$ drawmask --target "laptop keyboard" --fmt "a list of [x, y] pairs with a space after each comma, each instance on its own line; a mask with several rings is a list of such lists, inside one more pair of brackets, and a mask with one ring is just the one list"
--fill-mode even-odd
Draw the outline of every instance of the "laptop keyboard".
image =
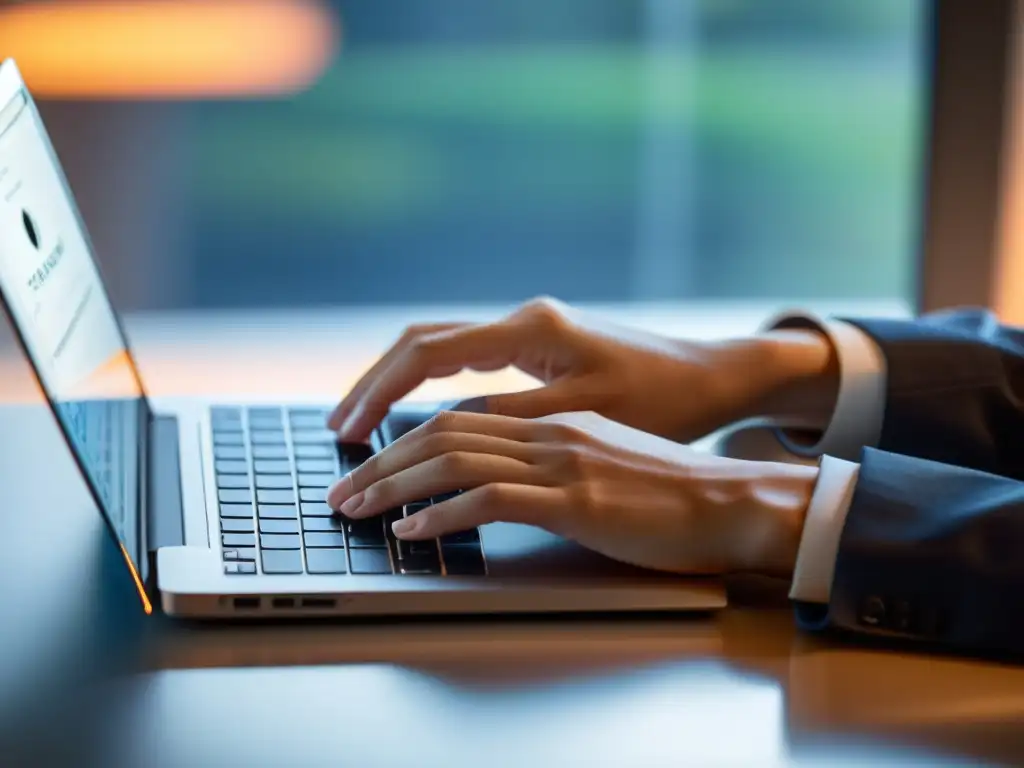
[[324, 427], [328, 411], [322, 409], [265, 407], [215, 407], [210, 410], [224, 572], [231, 575], [279, 574], [428, 575], [483, 575], [487, 572], [477, 528], [422, 542], [398, 541], [390, 526], [399, 517], [411, 515], [451, 494], [406, 505], [370, 519], [351, 520], [333, 512], [325, 502], [327, 489], [338, 478], [372, 455], [368, 446], [338, 444], [335, 435]]

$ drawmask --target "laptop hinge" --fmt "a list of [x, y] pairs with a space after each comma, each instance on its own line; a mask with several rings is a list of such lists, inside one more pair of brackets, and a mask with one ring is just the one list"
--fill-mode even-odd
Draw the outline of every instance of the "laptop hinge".
[[163, 547], [184, 545], [183, 501], [181, 488], [178, 419], [172, 415], [154, 415], [150, 426], [147, 516], [148, 549], [151, 553]]

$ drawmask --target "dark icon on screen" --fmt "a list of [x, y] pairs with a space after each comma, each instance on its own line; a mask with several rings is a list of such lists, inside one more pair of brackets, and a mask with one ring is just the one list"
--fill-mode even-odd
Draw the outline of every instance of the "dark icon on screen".
[[27, 211], [23, 210], [22, 214], [23, 222], [27, 235], [34, 248], [38, 249], [40, 245], [39, 235], [35, 223]]

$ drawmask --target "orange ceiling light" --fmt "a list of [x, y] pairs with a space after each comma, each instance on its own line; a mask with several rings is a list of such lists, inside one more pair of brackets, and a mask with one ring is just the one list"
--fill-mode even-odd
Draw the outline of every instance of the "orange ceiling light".
[[269, 96], [298, 92], [315, 82], [333, 59], [340, 39], [340, 26], [331, 10], [315, 0], [142, 0], [129, 2], [72, 0], [10, 4], [0, 10], [0, 59], [14, 57], [33, 94], [44, 98], [163, 99]]

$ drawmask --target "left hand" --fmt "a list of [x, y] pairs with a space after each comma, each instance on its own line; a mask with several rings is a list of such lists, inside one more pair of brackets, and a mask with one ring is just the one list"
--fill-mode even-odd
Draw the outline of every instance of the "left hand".
[[679, 573], [716, 573], [741, 570], [783, 575], [791, 573], [817, 468], [735, 460], [706, 454], [592, 414], [567, 414], [534, 420], [475, 413], [443, 412], [377, 454], [331, 487], [327, 503], [351, 518], [365, 518], [414, 501], [459, 489], [465, 492], [395, 523], [396, 536], [410, 540], [427, 539], [497, 521], [533, 524], [615, 559], [639, 566]]

